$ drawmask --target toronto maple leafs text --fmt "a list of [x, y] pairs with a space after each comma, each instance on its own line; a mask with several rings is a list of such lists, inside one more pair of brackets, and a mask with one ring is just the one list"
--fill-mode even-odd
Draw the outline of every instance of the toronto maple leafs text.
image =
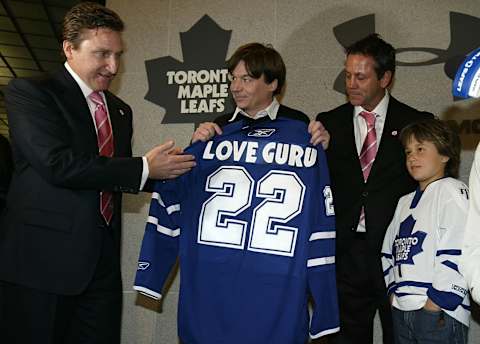
[[225, 109], [225, 101], [228, 96], [228, 90], [229, 82], [227, 69], [214, 69], [210, 70], [204, 70], [170, 71], [166, 72], [168, 84], [178, 84], [177, 98], [180, 99], [180, 110], [182, 114], [201, 113], [222, 113]]

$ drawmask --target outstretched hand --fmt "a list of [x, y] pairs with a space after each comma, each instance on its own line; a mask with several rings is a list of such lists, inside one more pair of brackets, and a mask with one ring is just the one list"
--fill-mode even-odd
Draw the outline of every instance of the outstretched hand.
[[171, 179], [179, 176], [187, 172], [196, 165], [194, 159], [194, 155], [184, 154], [182, 149], [174, 146], [174, 141], [170, 140], [153, 148], [146, 154], [149, 170], [149, 178], [156, 179]]

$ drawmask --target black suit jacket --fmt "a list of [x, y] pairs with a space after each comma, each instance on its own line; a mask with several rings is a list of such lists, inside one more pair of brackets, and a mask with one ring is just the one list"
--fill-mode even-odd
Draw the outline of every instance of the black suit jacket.
[[114, 158], [99, 157], [95, 128], [87, 103], [78, 85], [63, 67], [57, 74], [42, 80], [14, 79], [7, 88], [5, 95], [15, 167], [7, 200], [6, 212], [0, 227], [0, 279], [57, 294], [77, 294], [84, 290], [91, 278], [100, 253], [102, 242], [102, 221], [99, 211], [99, 190], [114, 191], [114, 214], [110, 229], [120, 243], [121, 207], [121, 192], [138, 192], [142, 170], [142, 158], [131, 158], [132, 112], [130, 107], [111, 93], [105, 92], [114, 138]]
[[2, 135], [0, 135], [0, 216], [5, 205], [6, 196], [10, 182], [11, 177], [13, 168], [13, 164], [10, 145], [9, 141]]
[[344, 252], [348, 251], [354, 239], [359, 237], [354, 230], [358, 224], [362, 206], [365, 206], [365, 217], [367, 232], [365, 236], [369, 250], [372, 255], [379, 256], [385, 232], [393, 216], [399, 198], [404, 195], [414, 190], [417, 184], [409, 175], [406, 169], [404, 149], [399, 139], [400, 132], [406, 125], [419, 120], [433, 117], [433, 115], [425, 112], [421, 112], [398, 101], [394, 97], [390, 96], [385, 123], [378, 151], [367, 182], [364, 182], [355, 141], [353, 119], [353, 105], [347, 103], [327, 112], [318, 114], [316, 119], [322, 122], [331, 135], [330, 147], [326, 150], [331, 177], [337, 224], [337, 257], [341, 257]]

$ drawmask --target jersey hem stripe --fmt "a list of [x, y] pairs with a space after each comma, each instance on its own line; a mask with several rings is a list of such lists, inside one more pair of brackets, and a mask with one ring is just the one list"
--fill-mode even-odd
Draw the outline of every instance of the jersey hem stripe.
[[307, 267], [310, 267], [322, 265], [334, 264], [335, 262], [335, 256], [330, 256], [328, 257], [324, 257], [318, 258], [308, 259], [307, 263]]
[[327, 232], [316, 232], [312, 233], [309, 239], [309, 241], [319, 240], [324, 239], [332, 239], [336, 238], [336, 232], [334, 231], [329, 231]]
[[152, 290], [142, 286], [138, 286], [134, 285], [133, 288], [135, 290], [148, 297], [152, 298], [156, 300], [160, 300], [162, 297], [162, 295]]
[[326, 335], [332, 334], [338, 332], [339, 332], [340, 328], [341, 327], [338, 327], [334, 328], [325, 330], [313, 335], [310, 332], [310, 338], [312, 339], [316, 339]]
[[158, 224], [158, 220], [156, 217], [150, 216], [149, 216], [147, 222], [156, 226], [157, 227], [157, 231], [168, 236], [172, 237], [176, 237], [180, 235], [180, 228], [175, 229], [171, 229]]

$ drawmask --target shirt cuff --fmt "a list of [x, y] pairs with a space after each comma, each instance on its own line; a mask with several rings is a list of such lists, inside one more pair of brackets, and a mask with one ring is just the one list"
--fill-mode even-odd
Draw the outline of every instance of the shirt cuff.
[[149, 169], [147, 159], [146, 157], [142, 157], [143, 165], [141, 181], [140, 185], [139, 190], [142, 191], [148, 178], [149, 174]]

